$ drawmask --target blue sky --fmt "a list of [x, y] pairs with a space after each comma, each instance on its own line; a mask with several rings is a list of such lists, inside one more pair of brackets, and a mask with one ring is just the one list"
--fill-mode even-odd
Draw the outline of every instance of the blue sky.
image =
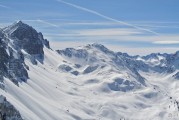
[[0, 27], [3, 27], [9, 25], [18, 20], [21, 20], [26, 23], [34, 27], [37, 31], [41, 31], [44, 35], [44, 37], [51, 41], [51, 44], [54, 49], [61, 49], [65, 47], [74, 47], [80, 45], [84, 45], [90, 43], [100, 43], [105, 45], [111, 49], [118, 51], [127, 52], [131, 54], [147, 54], [153, 52], [173, 52], [179, 49], [179, 6], [179, 0], [62, 0], [64, 1], [58, 0], [0, 0]]

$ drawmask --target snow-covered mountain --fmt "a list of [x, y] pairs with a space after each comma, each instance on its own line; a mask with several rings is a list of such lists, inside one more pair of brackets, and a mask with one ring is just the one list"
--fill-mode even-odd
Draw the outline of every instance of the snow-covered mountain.
[[[0, 109], [2, 114], [6, 114], [8, 120], [63, 120], [118, 120], [122, 119], [137, 120], [160, 120], [179, 119], [178, 113], [179, 109], [178, 99], [179, 93], [179, 52], [172, 54], [166, 54], [155, 53], [145, 56], [131, 56], [126, 53], [114, 52], [100, 44], [90, 44], [85, 46], [81, 46], [77, 48], [68, 48], [56, 51], [50, 48], [49, 41], [43, 38], [42, 33], [38, 33], [34, 28], [20, 21], [0, 30], [0, 94], [2, 95], [0, 98]], [[8, 104], [13, 107], [6, 107], [6, 110], [3, 106], [9, 106]]]

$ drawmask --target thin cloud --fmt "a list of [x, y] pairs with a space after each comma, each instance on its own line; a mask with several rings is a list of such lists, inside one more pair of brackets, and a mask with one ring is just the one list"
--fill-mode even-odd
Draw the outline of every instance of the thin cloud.
[[179, 26], [167, 26], [161, 25], [163, 26], [155, 25], [137, 25], [141, 27], [146, 27], [159, 28], [179, 28]]
[[172, 41], [155, 41], [152, 43], [157, 44], [179, 44], [179, 41], [174, 41], [170, 40]]
[[58, 27], [58, 25], [45, 21], [45, 20], [38, 19], [36, 20], [24, 20], [22, 21], [33, 22], [39, 22], [45, 24], [49, 26], [56, 27]]
[[43, 20], [41, 20], [40, 19], [36, 21], [49, 25], [55, 27], [59, 27], [57, 25]]
[[142, 33], [133, 29], [123, 29], [119, 28], [121, 29], [117, 28], [108, 28], [106, 29], [95, 29], [81, 30], [79, 31], [79, 35], [83, 35], [86, 36], [84, 35], [89, 36], [114, 36], [127, 35], [131, 35], [140, 34]]
[[137, 30], [126, 28], [104, 28], [102, 29], [88, 29], [74, 30], [69, 32], [71, 33], [59, 34], [57, 35], [60, 36], [67, 37], [71, 36], [73, 37], [78, 36], [76, 37], [83, 36], [89, 37], [92, 36], [96, 37], [103, 36], [125, 36], [134, 35], [143, 34], [139, 31], [135, 31]]
[[95, 25], [101, 25], [105, 26], [103, 25], [108, 26], [116, 25], [120, 25], [122, 24], [111, 22], [62, 22], [59, 24], [64, 25], [86, 25], [84, 26], [88, 25], [92, 26], [91, 25], [97, 26]]
[[[90, 41], [96, 41], [94, 42], [103, 41], [124, 42], [128, 41], [129, 43], [132, 42], [132, 43], [135, 42], [141, 43], [139, 42], [145, 43], [143, 42], [149, 43], [154, 45], [166, 44], [170, 45], [171, 44], [178, 44], [179, 39], [178, 41], [179, 36], [178, 34], [174, 35], [172, 34], [156, 36], [148, 35], [142, 35], [141, 31], [136, 32], [134, 29], [129, 30], [115, 29], [104, 29], [92, 31], [95, 29], [88, 30], [90, 29], [84, 29], [82, 30], [72, 30], [66, 31], [62, 33], [57, 33], [53, 34], [49, 33], [44, 33], [44, 35], [52, 40], [62, 40], [75, 41], [73, 40], [89, 42]], [[169, 41], [170, 42], [165, 42], [165, 41]], [[120, 31], [119, 33], [116, 31]], [[172, 40], [173, 42], [170, 41]]]
[[94, 14], [103, 18], [107, 20], [108, 20], [122, 24], [127, 26], [132, 27], [136, 29], [144, 31], [157, 35], [160, 35], [158, 33], [148, 29], [143, 28], [130, 24], [126, 22], [121, 21], [107, 16], [93, 10], [88, 9], [74, 4], [66, 2], [61, 0], [56, 0], [59, 2], [63, 3], [67, 5], [78, 9], [84, 11]]
[[[59, 23], [58, 24], [58, 25], [65, 26], [71, 25], [69, 26], [74, 25], [74, 26], [77, 25], [81, 25], [81, 26], [85, 25], [86, 27], [86, 25], [95, 26], [115, 26], [113, 25], [117, 26], [115, 25], [122, 26], [122, 24], [121, 23], [111, 22], [61, 22]], [[148, 24], [150, 25], [146, 24], [147, 25], [143, 24], [138, 24], [140, 23], [134, 25], [136, 26], [143, 27], [158, 28], [171, 28], [178, 29], [179, 27], [179, 26], [173, 26], [175, 25], [170, 26], [164, 25], [152, 25]]]
[[179, 22], [177, 21], [134, 21], [131, 23], [142, 23], [155, 24], [178, 24]]
[[10, 7], [0, 4], [0, 7], [4, 8], [9, 9]]

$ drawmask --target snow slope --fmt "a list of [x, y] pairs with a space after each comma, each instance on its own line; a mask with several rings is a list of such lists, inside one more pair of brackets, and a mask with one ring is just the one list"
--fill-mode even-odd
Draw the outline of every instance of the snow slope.
[[55, 51], [47, 47], [43, 47], [43, 59], [37, 59], [34, 65], [32, 61], [32, 55], [34, 59], [37, 57], [28, 53], [22, 49], [22, 53], [25, 57], [24, 62], [28, 67], [28, 78], [25, 82], [21, 81], [18, 85], [14, 84], [8, 77], [4, 77], [4, 90], [0, 88], [0, 94], [6, 97], [6, 98], [20, 113], [24, 120], [118, 120], [122, 119], [133, 120], [160, 120], [179, 119], [178, 115], [179, 87], [179, 82], [177, 77], [179, 60], [179, 57], [177, 53], [173, 54], [154, 54], [147, 56], [130, 56], [121, 52], [116, 53], [99, 44], [92, 44], [90, 45], [82, 46], [78, 48], [69, 48], [62, 50]]
[[[7, 97], [7, 100], [11, 103], [18, 109], [25, 120], [75, 120], [91, 119], [114, 120], [119, 120], [119, 118], [132, 119], [162, 119], [160, 120], [168, 119], [169, 114], [178, 110], [174, 102], [175, 98], [177, 101], [178, 91], [178, 81], [171, 79], [170, 75], [154, 73], [145, 72], [141, 72], [142, 76], [146, 78], [147, 83], [147, 87], [142, 87], [126, 91], [110, 89], [109, 84], [116, 79], [120, 80], [129, 77], [126, 70], [113, 70], [114, 68], [109, 65], [102, 69], [100, 68], [91, 73], [85, 74], [81, 74], [77, 76], [74, 75], [69, 72], [64, 72], [59, 70], [58, 67], [60, 65], [66, 63], [67, 59], [73, 70], [78, 68], [73, 67], [74, 62], [72, 62], [66, 58], [60, 55], [56, 52], [46, 48], [44, 49], [45, 55], [44, 62], [42, 65], [39, 61], [37, 65], [33, 65], [27, 58], [25, 62], [29, 67], [28, 75], [29, 73], [29, 78], [26, 83], [20, 83], [19, 87], [14, 84], [10, 81], [6, 79], [5, 82], [6, 91], [0, 90], [1, 94]], [[83, 66], [77, 69], [81, 73], [88, 66], [83, 63]], [[124, 88], [128, 85], [122, 84], [119, 86]], [[169, 96], [172, 96], [172, 101]]]

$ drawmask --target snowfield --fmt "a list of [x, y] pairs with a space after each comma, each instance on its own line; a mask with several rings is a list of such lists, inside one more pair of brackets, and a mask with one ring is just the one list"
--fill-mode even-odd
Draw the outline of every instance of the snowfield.
[[179, 120], [179, 52], [172, 54], [163, 54], [155, 53], [145, 56], [131, 56], [125, 53], [111, 51], [104, 46], [99, 44], [90, 44], [76, 48], [67, 48], [63, 50], [59, 50], [55, 51], [51, 49], [48, 41], [44, 39], [42, 33], [39, 33], [34, 29], [20, 21], [10, 26], [5, 28], [0, 31], [0, 56], [0, 69], [0, 95], [4, 96], [0, 101], [0, 105], [5, 98], [18, 110], [13, 113], [17, 116], [9, 115], [9, 120], [19, 117], [17, 120], [21, 120], [17, 111], [18, 111], [24, 120]]
[[[111, 58], [107, 54], [95, 49], [91, 49], [88, 51], [94, 52], [98, 55], [97, 62], [83, 61], [83, 58], [78, 58], [79, 60], [75, 57], [71, 59], [58, 54], [57, 52], [50, 49], [44, 48], [44, 59], [43, 63], [38, 62], [38, 65], [33, 65], [29, 59], [25, 59], [25, 63], [30, 67], [28, 72], [29, 76], [27, 83], [23, 82], [18, 86], [7, 79], [5, 81], [5, 91], [0, 89], [0, 94], [6, 96], [7, 100], [15, 106], [25, 120], [119, 120], [124, 118], [131, 120], [169, 120], [170, 116], [172, 118], [177, 117], [178, 109], [175, 100], [178, 100], [179, 92], [178, 81], [172, 78], [171, 74], [156, 73], [152, 71], [139, 73], [145, 78], [146, 86], [138, 85], [135, 81], [129, 70], [116, 68], [112, 65]], [[65, 70], [59, 69], [59, 66], [64, 64], [69, 67], [69, 70]], [[71, 73], [73, 71], [78, 71], [80, 75], [75, 75]], [[95, 66], [98, 65], [97, 67], [86, 70], [90, 66]], [[87, 59], [93, 57], [91, 52]], [[105, 62], [99, 61], [99, 58], [105, 60]], [[129, 81], [125, 82], [126, 78], [133, 81]]]

